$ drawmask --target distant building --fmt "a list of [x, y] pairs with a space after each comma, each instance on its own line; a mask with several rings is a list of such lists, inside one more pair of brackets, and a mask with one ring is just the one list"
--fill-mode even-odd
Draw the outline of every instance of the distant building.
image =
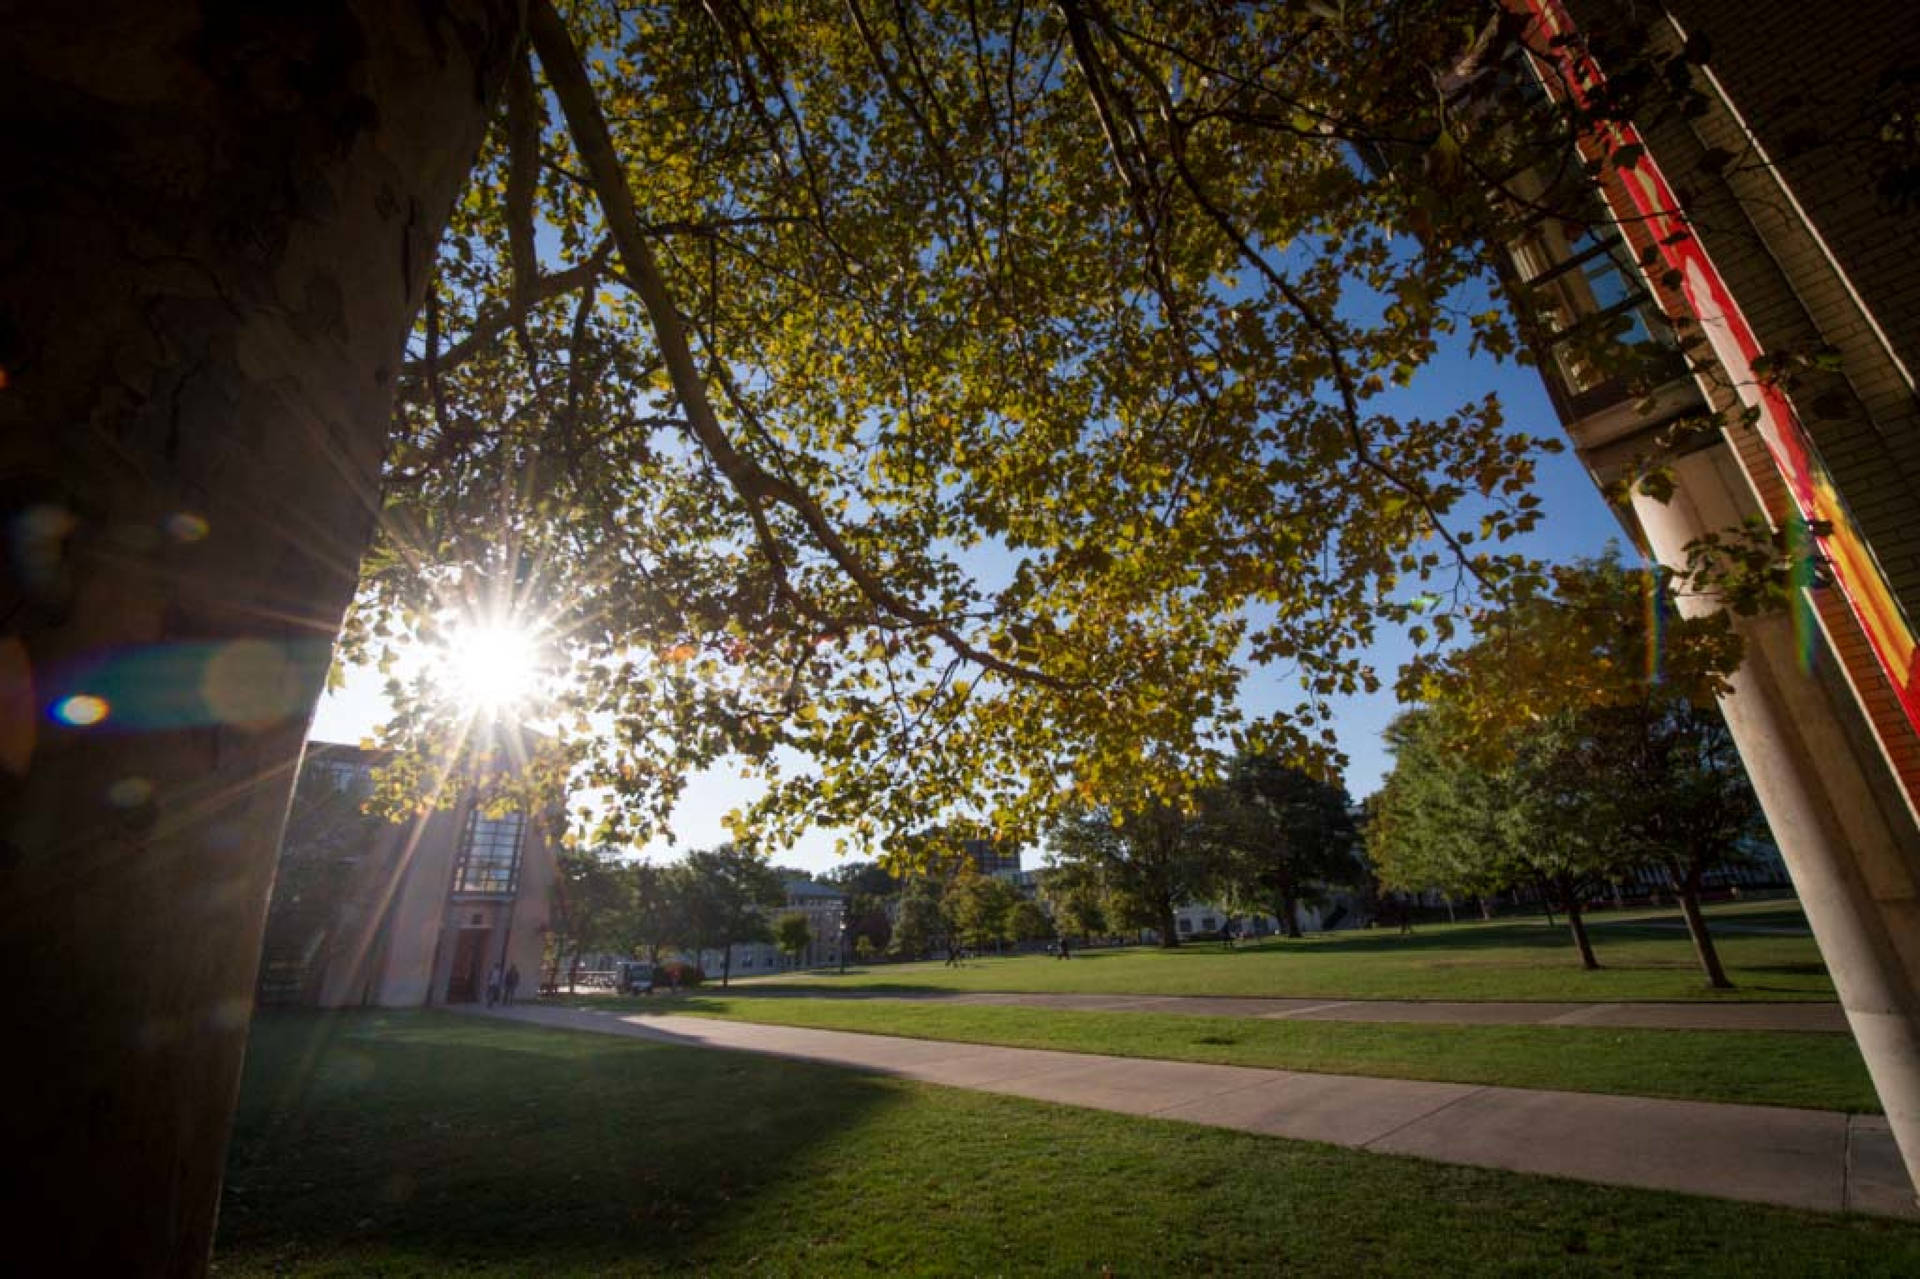
[[310, 742], [281, 849], [278, 875], [268, 919], [257, 992], [261, 1005], [406, 1007], [471, 1002], [483, 998], [487, 973], [495, 965], [519, 968], [521, 995], [534, 996], [541, 978], [549, 899], [556, 874], [553, 844], [545, 823], [524, 813], [483, 814], [467, 792], [448, 809], [432, 811], [404, 825], [391, 824], [359, 813], [381, 753], [350, 746]]
[[1037, 870], [1014, 870], [999, 872], [1000, 877], [1006, 880], [1028, 900], [1037, 900], [1043, 873]]
[[[731, 948], [731, 976], [753, 976], [805, 968], [833, 966], [840, 962], [841, 926], [849, 900], [847, 893], [806, 877], [788, 877], [783, 905], [770, 912], [770, 923], [785, 915], [799, 913], [807, 919], [810, 939], [807, 948], [796, 957], [787, 954], [770, 942], [736, 943]], [[715, 977], [727, 968], [728, 951], [709, 947], [693, 957], [704, 973]]]
[[962, 842], [962, 849], [970, 865], [980, 874], [987, 875], [1018, 874], [1021, 870], [1021, 856], [1019, 847], [988, 839], [969, 839]]

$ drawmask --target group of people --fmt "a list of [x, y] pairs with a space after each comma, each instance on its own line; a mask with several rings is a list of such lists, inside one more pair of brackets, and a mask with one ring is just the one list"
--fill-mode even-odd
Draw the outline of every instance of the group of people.
[[508, 965], [504, 968], [497, 962], [489, 972], [486, 982], [485, 993], [486, 1006], [492, 1007], [497, 1003], [507, 1006], [513, 1005], [520, 980], [520, 973], [516, 965]]

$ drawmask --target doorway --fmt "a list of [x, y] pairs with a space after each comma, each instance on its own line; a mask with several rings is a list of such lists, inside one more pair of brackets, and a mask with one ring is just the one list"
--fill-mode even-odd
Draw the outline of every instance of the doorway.
[[445, 999], [449, 1004], [475, 1002], [484, 988], [485, 964], [492, 930], [485, 928], [468, 928], [459, 930]]

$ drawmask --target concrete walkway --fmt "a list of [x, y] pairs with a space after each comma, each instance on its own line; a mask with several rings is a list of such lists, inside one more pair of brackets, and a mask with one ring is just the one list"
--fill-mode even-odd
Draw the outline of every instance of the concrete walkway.
[[627, 1035], [688, 1046], [753, 1052], [826, 1063], [931, 1083], [1468, 1165], [1835, 1212], [1844, 1210], [1920, 1219], [1911, 1188], [1883, 1118], [1818, 1111], [1332, 1075], [953, 1043], [654, 1014], [530, 1005], [477, 1013], [551, 1027]]
[[811, 987], [784, 988], [771, 985], [728, 989], [727, 997], [754, 998], [888, 999], [968, 1005], [1016, 1006], [1104, 1012], [1137, 1012], [1291, 1020], [1429, 1023], [1471, 1025], [1533, 1025], [1845, 1033], [1849, 1027], [1838, 1003], [1682, 1003], [1470, 1002], [1297, 999], [1242, 997], [918, 991], [885, 989], [833, 990]]

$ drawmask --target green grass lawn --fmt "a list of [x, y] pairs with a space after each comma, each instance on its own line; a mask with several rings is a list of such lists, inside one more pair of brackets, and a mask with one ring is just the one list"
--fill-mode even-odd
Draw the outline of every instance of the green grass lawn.
[[849, 1001], [708, 993], [665, 1000], [582, 1000], [581, 1006], [695, 1014], [728, 1019], [975, 1043], [1333, 1073], [1879, 1113], [1881, 1107], [1851, 1035], [1520, 1026], [1459, 1026], [1323, 1022], [943, 1004], [881, 999]]
[[[1225, 950], [1217, 943], [1198, 943], [1167, 951], [1145, 946], [1077, 952], [1067, 963], [1041, 955], [977, 959], [957, 969], [934, 962], [854, 968], [843, 976], [823, 970], [755, 981], [846, 988], [1350, 998], [1552, 1001], [1832, 1000], [1833, 987], [1811, 936], [1724, 932], [1716, 941], [1736, 990], [1717, 993], [1706, 988], [1677, 912], [1594, 916], [1593, 940], [1603, 969], [1590, 973], [1580, 970], [1565, 929], [1534, 920], [1428, 925], [1407, 936], [1388, 930], [1338, 932]], [[1746, 927], [1791, 927], [1803, 921], [1791, 903], [1757, 902], [1716, 909], [1715, 921]]]
[[1920, 1227], [1469, 1169], [934, 1087], [818, 1066], [433, 1014], [260, 1017], [250, 1047], [214, 1261], [216, 1275], [998, 1274], [1154, 1276], [1183, 1273], [1369, 1275], [1920, 1274]]

